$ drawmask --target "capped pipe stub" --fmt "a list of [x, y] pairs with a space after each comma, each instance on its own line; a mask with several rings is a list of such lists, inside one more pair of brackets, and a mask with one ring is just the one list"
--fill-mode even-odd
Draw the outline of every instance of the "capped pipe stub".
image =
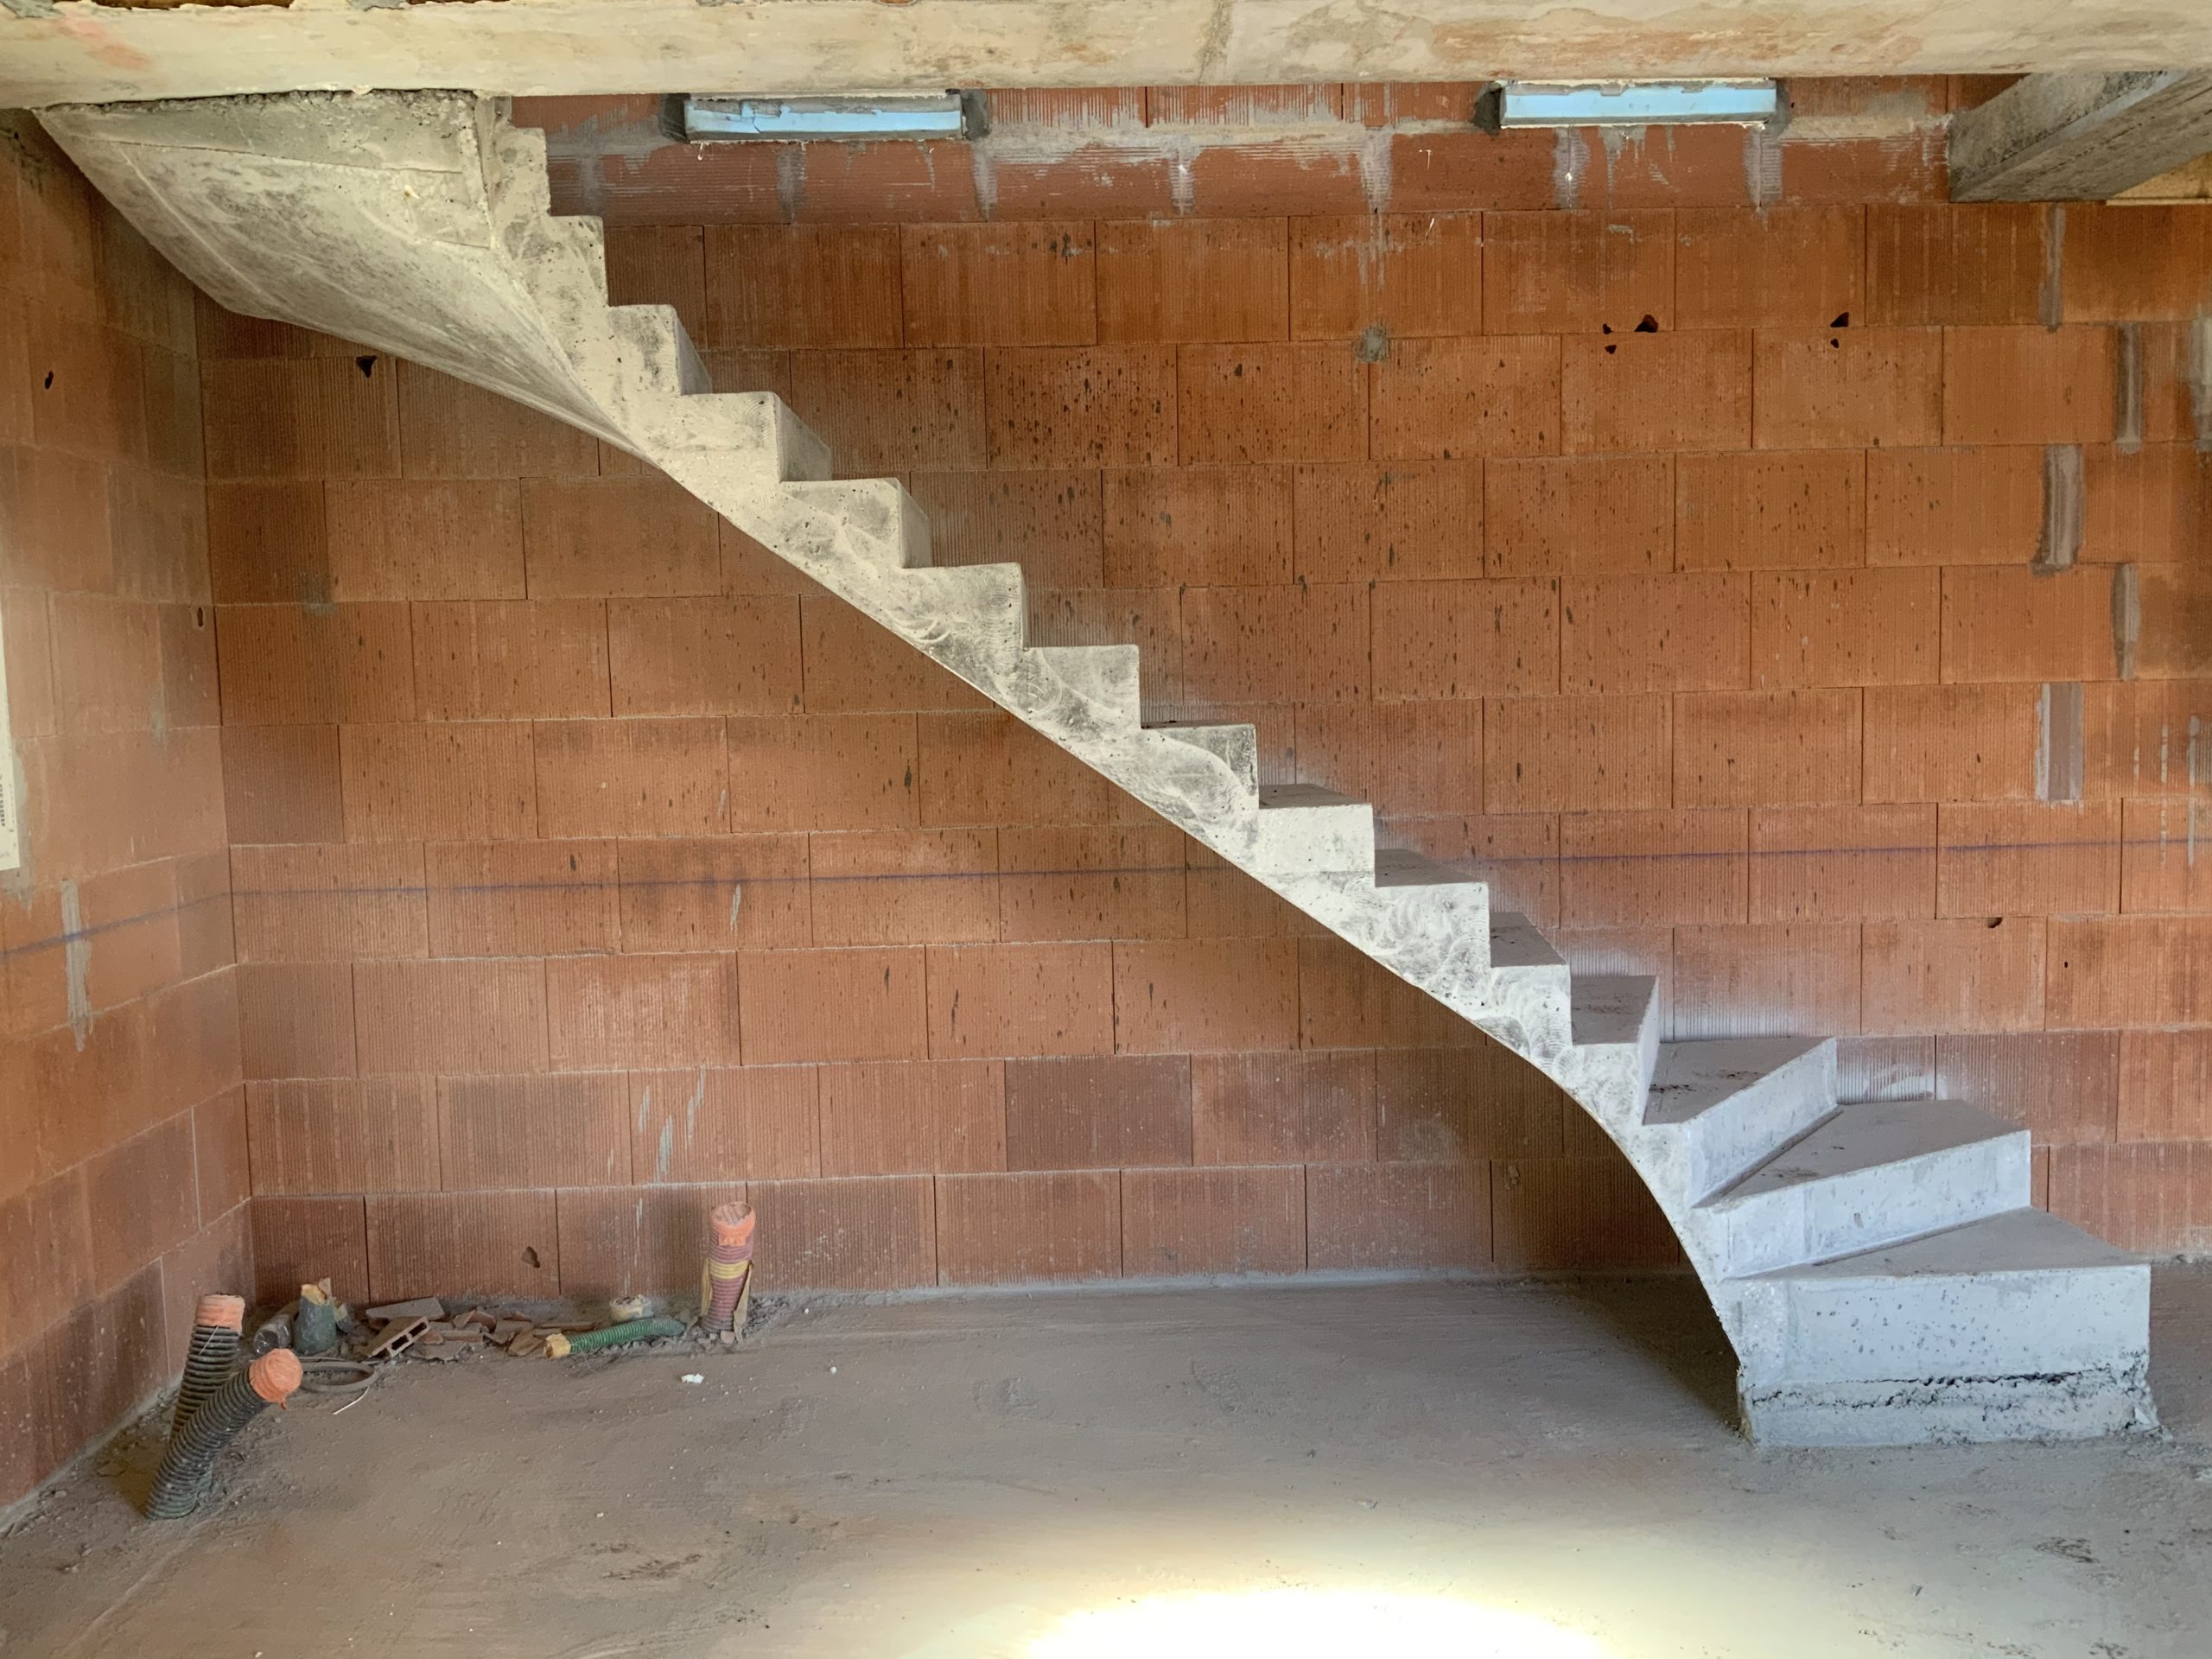
[[709, 1221], [716, 1243], [736, 1246], [749, 1244], [754, 1231], [756, 1218], [752, 1206], [744, 1202], [734, 1201], [715, 1206], [709, 1211]]
[[289, 1349], [278, 1348], [256, 1359], [247, 1372], [254, 1392], [268, 1403], [281, 1405], [299, 1388], [304, 1373], [299, 1357]]
[[242, 1297], [232, 1294], [213, 1293], [200, 1295], [194, 1315], [197, 1325], [227, 1329], [234, 1332], [241, 1331], [246, 1304]]

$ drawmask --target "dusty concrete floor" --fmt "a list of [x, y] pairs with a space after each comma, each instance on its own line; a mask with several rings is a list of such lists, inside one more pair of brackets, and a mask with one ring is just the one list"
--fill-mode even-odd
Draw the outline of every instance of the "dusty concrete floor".
[[50, 1656], [467, 1656], [500, 1659], [844, 1656], [1030, 1659], [1216, 1655], [1653, 1659], [1657, 1656], [2015, 1656], [2021, 1659], [2200, 1659], [2212, 1649], [2212, 1269], [2164, 1270], [2156, 1287], [2163, 1437], [2097, 1445], [1758, 1455], [1718, 1416], [1729, 1382], [1721, 1342], [1688, 1278], [1601, 1286], [1453, 1284], [1024, 1295], [798, 1309], [734, 1357], [562, 1363], [493, 1358], [405, 1367], [347, 1411], [321, 1400], [257, 1426], [226, 1466], [218, 1500], [189, 1522], [149, 1527], [129, 1506], [149, 1445], [113, 1452], [0, 1542], [0, 1651]]

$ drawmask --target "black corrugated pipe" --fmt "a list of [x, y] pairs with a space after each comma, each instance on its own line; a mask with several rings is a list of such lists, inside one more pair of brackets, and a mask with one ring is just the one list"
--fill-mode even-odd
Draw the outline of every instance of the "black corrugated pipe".
[[170, 1426], [169, 1439], [174, 1445], [195, 1412], [221, 1388], [231, 1374], [239, 1346], [245, 1305], [242, 1297], [210, 1293], [200, 1298]]
[[282, 1405], [299, 1386], [303, 1370], [297, 1357], [289, 1349], [279, 1349], [257, 1358], [246, 1372], [232, 1376], [195, 1412], [169, 1446], [156, 1475], [146, 1509], [149, 1518], [169, 1519], [188, 1516], [199, 1505], [211, 1482], [213, 1459], [221, 1448], [270, 1404]]

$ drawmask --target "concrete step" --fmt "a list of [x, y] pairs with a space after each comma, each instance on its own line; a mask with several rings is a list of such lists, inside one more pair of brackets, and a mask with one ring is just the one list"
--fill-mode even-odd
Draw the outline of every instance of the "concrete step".
[[716, 461], [738, 467], [748, 484], [828, 480], [833, 474], [829, 447], [774, 394], [708, 392], [652, 400], [639, 415], [645, 442], [672, 468]]
[[1464, 1002], [1480, 996], [1491, 973], [1488, 884], [1476, 876], [1408, 849], [1376, 848], [1371, 900], [1354, 892], [1362, 907], [1371, 906], [1369, 925], [1356, 940], [1371, 957], [1451, 1007], [1455, 995]]
[[[607, 293], [604, 222], [594, 217], [556, 216], [543, 209], [535, 215], [524, 215], [530, 221], [512, 230], [531, 242], [531, 257], [515, 262], [512, 269], [543, 308], [550, 299], [557, 309], [581, 293], [594, 295], [603, 302]], [[533, 181], [536, 192], [550, 194], [540, 166]]]
[[1716, 1272], [1736, 1277], [1858, 1253], [2025, 1205], [2031, 1191], [2029, 1134], [1968, 1103], [1955, 1101], [1904, 1100], [1859, 1103], [1841, 1108], [1759, 1166], [1699, 1206], [1712, 1230]]
[[1372, 874], [1375, 868], [1372, 806], [1311, 784], [1262, 785], [1258, 791], [1258, 834], [1253, 873], [1278, 874]]
[[2094, 1433], [2148, 1425], [2148, 1397], [2141, 1379], [2147, 1356], [2148, 1266], [2043, 1211], [2024, 1206], [1866, 1252], [1733, 1281], [1723, 1288], [1734, 1305], [1746, 1424], [1758, 1438], [1786, 1444], [1889, 1444], [1934, 1437], [1977, 1440]]
[[1029, 655], [1076, 694], [1107, 710], [1116, 724], [1134, 728], [1140, 723], [1140, 649], [1133, 645], [1063, 647], [1029, 646]]
[[1195, 747], [1217, 757], [1229, 767], [1246, 792], [1255, 798], [1259, 788], [1256, 728], [1249, 724], [1209, 724], [1198, 722], [1161, 721], [1147, 728], [1173, 740]]
[[[642, 459], [654, 459], [644, 450], [731, 451], [744, 456], [772, 443], [779, 463], [769, 470], [770, 481], [828, 479], [831, 474], [829, 448], [788, 410], [780, 398], [768, 393], [719, 393], [680, 316], [672, 307], [659, 304], [609, 305], [605, 308], [609, 334], [641, 340], [645, 347], [639, 389], [661, 397], [631, 397]], [[590, 272], [599, 292], [605, 293], [604, 227], [597, 219], [550, 219], [548, 223], [569, 245], [565, 257]]]
[[1573, 981], [1572, 1010], [1573, 1039], [1577, 1046], [1638, 1044], [1655, 1033], [1656, 1014], [1656, 979], [1647, 976], [1602, 976], [1577, 974]]
[[1661, 1011], [1656, 979], [1647, 976], [1577, 974], [1571, 975], [1567, 1029], [1575, 1077], [1587, 1092], [1578, 1096], [1594, 1117], [1617, 1136], [1639, 1122], [1659, 1045]]
[[1735, 1180], [1836, 1110], [1834, 1040], [1800, 1038], [1749, 1038], [1662, 1043], [1645, 1105], [1643, 1123], [1669, 1134], [1679, 1191], [1693, 1199], [1704, 1198]]
[[1480, 879], [1467, 873], [1408, 849], [1377, 848], [1375, 852], [1375, 879], [1377, 888], [1406, 888], [1484, 886]]
[[892, 626], [935, 660], [951, 665], [957, 658], [997, 654], [1025, 649], [1028, 620], [1026, 582], [1019, 564], [998, 563], [964, 566], [908, 568], [898, 577], [895, 612], [909, 620]]
[[664, 303], [610, 306], [607, 311], [610, 330], [618, 336], [635, 340], [644, 347], [637, 365], [638, 378], [646, 389], [676, 396], [704, 394], [713, 391], [712, 377], [699, 357], [675, 308]]
[[710, 400], [766, 398], [772, 404], [775, 418], [776, 478], [785, 482], [828, 480], [833, 476], [833, 462], [829, 445], [781, 399], [772, 394], [733, 394], [714, 393], [706, 395]]
[[1537, 927], [1522, 913], [1493, 909], [1491, 914], [1491, 957], [1493, 968], [1565, 968], [1564, 959]]
[[497, 152], [505, 162], [503, 185], [510, 211], [526, 209], [539, 221], [556, 227], [574, 225], [589, 226], [603, 246], [603, 222], [596, 217], [577, 218], [555, 215], [552, 212], [547, 138], [542, 129], [503, 122], [494, 141]]
[[784, 484], [785, 497], [810, 512], [841, 522], [836, 544], [890, 569], [920, 569], [931, 565], [931, 532], [927, 515], [896, 478], [827, 481], [802, 480]]
[[1571, 1043], [1574, 977], [1565, 961], [1524, 914], [1492, 909], [1489, 913], [1488, 942], [1491, 999], [1510, 1017], [1512, 1024], [1491, 1027], [1493, 1035], [1518, 1052], [1553, 1052]]

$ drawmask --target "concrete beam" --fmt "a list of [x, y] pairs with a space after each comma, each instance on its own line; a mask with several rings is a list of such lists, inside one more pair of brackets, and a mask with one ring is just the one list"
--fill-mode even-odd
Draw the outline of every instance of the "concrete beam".
[[2151, 203], [2174, 203], [2212, 200], [2212, 154], [2206, 154], [2124, 192], [2114, 200], [2126, 202]]
[[1720, 7], [1675, 0], [1430, 0], [1419, 6], [1378, 6], [1363, 0], [925, 0], [894, 6], [871, 0], [435, 0], [409, 5], [340, 0], [186, 7], [101, 5], [85, 0], [0, 0], [0, 105], [29, 106], [295, 90], [467, 88], [504, 95], [639, 92], [828, 92], [929, 88], [1541, 79], [2113, 71], [2152, 62], [2212, 67], [2212, 9], [2199, 0], [1733, 0]]
[[1963, 201], [2107, 200], [2212, 150], [2212, 70], [2170, 70], [2112, 73], [2042, 73], [2028, 76], [1986, 103], [1955, 118], [1948, 143], [1952, 199]]

